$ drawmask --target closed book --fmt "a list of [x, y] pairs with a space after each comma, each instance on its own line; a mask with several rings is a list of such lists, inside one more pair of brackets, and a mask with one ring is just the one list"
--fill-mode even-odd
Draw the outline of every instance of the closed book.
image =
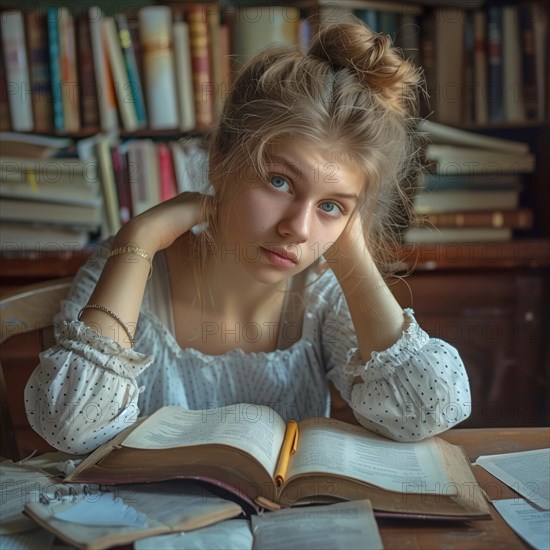
[[94, 67], [98, 99], [98, 104], [100, 127], [104, 132], [109, 132], [118, 131], [118, 117], [115, 97], [107, 60], [107, 55], [105, 43], [102, 34], [102, 21], [104, 16], [100, 8], [96, 6], [91, 6], [88, 10], [88, 15]]
[[414, 199], [414, 207], [417, 215], [421, 215], [433, 213], [456, 212], [493, 209], [498, 210], [510, 210], [518, 208], [519, 204], [519, 191], [511, 189], [507, 190], [498, 190], [492, 191], [484, 190], [474, 191], [457, 189], [459, 190], [445, 190], [429, 191], [421, 193]]
[[130, 185], [132, 201], [132, 209], [134, 217], [160, 203], [160, 176], [157, 151], [155, 142], [151, 139], [145, 138], [146, 139], [133, 140], [128, 142], [128, 163], [130, 179]]
[[419, 131], [425, 133], [431, 143], [476, 147], [498, 151], [507, 152], [516, 155], [523, 155], [529, 153], [530, 148], [528, 143], [519, 141], [484, 135], [426, 120], [422, 120], [419, 124]]
[[474, 228], [470, 227], [466, 228], [430, 227], [423, 227], [421, 228], [413, 228], [408, 231], [405, 236], [405, 241], [410, 244], [427, 243], [449, 243], [454, 242], [458, 243], [477, 242], [500, 242], [512, 240], [513, 233], [511, 229], [507, 228], [496, 228], [490, 227]]
[[159, 142], [156, 146], [158, 157], [159, 174], [160, 184], [160, 201], [165, 201], [171, 199], [178, 193], [171, 151], [169, 145], [163, 142]]
[[0, 132], [7, 132], [11, 130], [10, 111], [8, 96], [8, 83], [5, 68], [2, 40], [0, 40]]
[[167, 6], [155, 6], [142, 7], [138, 12], [140, 35], [143, 52], [144, 81], [149, 127], [153, 129], [174, 129], [179, 127], [179, 121], [173, 49], [172, 36], [172, 15], [171, 8]]
[[489, 121], [488, 106], [488, 79], [487, 72], [488, 68], [487, 53], [487, 44], [486, 13], [482, 10], [474, 10], [473, 15], [474, 51], [474, 113], [474, 122], [481, 125], [485, 124]]
[[488, 210], [457, 212], [433, 212], [420, 217], [417, 223], [420, 225], [430, 225], [439, 228], [506, 228], [518, 230], [532, 229], [534, 220], [533, 211], [527, 208], [520, 208], [512, 210]]
[[57, 12], [58, 18], [59, 48], [60, 54], [61, 76], [61, 93], [63, 105], [64, 121], [65, 130], [68, 132], [77, 132], [80, 128], [80, 90], [78, 80], [74, 20], [73, 16], [66, 7], [60, 7]]
[[474, 79], [474, 40], [473, 13], [467, 10], [464, 14], [465, 19], [464, 26], [464, 55], [463, 96], [462, 115], [464, 124], [472, 125], [475, 121], [475, 100], [474, 96], [476, 83]]
[[[297, 422], [286, 422], [270, 407], [241, 403], [214, 409], [189, 410], [176, 406], [166, 406], [124, 431], [83, 460], [65, 480], [71, 482], [87, 482], [113, 484], [157, 481], [181, 478], [201, 479], [215, 486], [226, 488], [248, 502], [260, 504], [261, 500], [287, 506], [369, 498], [376, 514], [461, 520], [468, 519], [486, 519], [490, 516], [487, 502], [473, 475], [470, 465], [462, 449], [437, 438], [408, 443], [392, 441], [373, 434], [361, 426], [348, 424], [331, 418], [314, 417]], [[430, 486], [430, 493], [418, 488]], [[326, 452], [338, 447], [342, 452]]]
[[32, 108], [32, 104], [26, 93], [31, 89], [23, 18], [21, 10], [10, 10], [2, 12], [0, 22], [2, 45], [6, 75], [8, 98], [10, 110], [11, 126], [14, 131], [32, 131], [34, 127]]
[[49, 60], [49, 52], [46, 13], [42, 11], [34, 10], [25, 13], [25, 29], [26, 33], [31, 91], [30, 97], [32, 102], [34, 122], [34, 131], [41, 133], [51, 133], [53, 129], [53, 117]]
[[80, 114], [81, 126], [83, 130], [96, 131], [100, 128], [99, 113], [99, 99], [98, 95], [99, 91], [95, 74], [89, 19], [87, 13], [82, 13], [76, 17], [75, 24], [76, 24], [78, 72], [80, 95]]
[[464, 89], [464, 34], [465, 22], [464, 11], [458, 8], [450, 7], [446, 8], [436, 8], [435, 23], [435, 64], [436, 94], [432, 100], [432, 104], [437, 120], [442, 123], [459, 125], [462, 121]]
[[433, 9], [429, 9], [420, 17], [420, 24], [422, 31], [420, 38], [420, 55], [426, 87], [426, 94], [420, 94], [420, 105], [419, 109], [421, 116], [426, 117], [432, 114], [436, 101], [438, 90], [438, 84], [436, 74], [436, 28], [435, 21], [436, 15]]
[[459, 173], [461, 172], [449, 173], [427, 172], [422, 175], [421, 184], [421, 189], [426, 190], [435, 190], [458, 189], [475, 190], [520, 189], [522, 186], [522, 175], [517, 172], [482, 172], [477, 172]]
[[503, 85], [504, 117], [507, 122], [523, 122], [526, 118], [523, 91], [521, 68], [521, 48], [518, 17], [518, 6], [504, 6], [502, 11], [503, 53]]
[[50, 72], [52, 93], [53, 122], [54, 128], [57, 132], [65, 132], [65, 119], [62, 90], [63, 86], [62, 75], [59, 32], [58, 21], [58, 8], [51, 6], [47, 8], [48, 41], [49, 51]]
[[110, 150], [110, 142], [108, 136], [100, 135], [95, 145], [95, 152], [99, 169], [103, 193], [103, 204], [104, 210], [102, 230], [104, 237], [116, 234], [122, 225], [120, 219], [118, 198], [115, 178]]
[[[242, 8], [237, 10], [231, 23], [232, 52], [237, 66], [241, 65], [259, 52], [273, 45], [285, 46], [298, 49], [300, 21], [300, 13], [297, 8], [286, 6], [271, 6], [267, 7]], [[331, 13], [324, 12], [321, 7], [321, 14], [336, 18], [339, 12], [335, 5], [330, 7]]]
[[518, 6], [519, 16], [520, 37], [521, 45], [522, 81], [524, 96], [526, 118], [529, 120], [537, 120], [539, 112], [539, 84], [537, 76], [537, 54], [535, 38], [535, 25], [534, 27], [535, 13], [531, 5], [527, 4], [528, 5]]
[[536, 77], [538, 91], [537, 95], [538, 99], [537, 120], [544, 121], [548, 112], [547, 107], [550, 102], [550, 98], [548, 94], [549, 85], [547, 77], [548, 67], [547, 68], [548, 56], [548, 43], [547, 39], [548, 33], [548, 23], [550, 15], [546, 6], [541, 3], [536, 3], [532, 5], [534, 11], [533, 22], [534, 26]]
[[213, 119], [216, 120], [222, 108], [223, 94], [223, 61], [224, 49], [221, 43], [223, 39], [223, 33], [221, 21], [221, 6], [213, 2], [204, 4], [205, 13], [208, 29], [208, 50], [210, 69], [212, 93], [213, 105]]
[[0, 254], [6, 254], [11, 252], [44, 251], [56, 252], [61, 251], [73, 252], [83, 248], [87, 245], [90, 239], [90, 230], [44, 224], [39, 224], [20, 222], [11, 222], [0, 220]]
[[146, 127], [147, 123], [144, 94], [132, 37], [125, 14], [119, 13], [114, 16], [120, 44], [128, 78], [129, 85], [137, 119], [138, 128]]
[[0, 195], [7, 197], [24, 198], [57, 202], [64, 202], [76, 204], [94, 203], [100, 193], [99, 176], [96, 161], [84, 161], [74, 158], [59, 158], [47, 160], [28, 159], [15, 157], [0, 157]]
[[175, 21], [173, 25], [173, 30], [174, 50], [178, 107], [180, 130], [185, 131], [189, 131], [194, 129], [196, 125], [195, 107], [191, 58], [189, 39], [189, 27], [187, 22], [183, 21]]
[[108, 61], [113, 81], [116, 96], [124, 130], [130, 132], [137, 130], [139, 126], [136, 110], [134, 96], [124, 60], [114, 17], [104, 17], [102, 21], [102, 30], [106, 48]]
[[206, 130], [213, 126], [215, 118], [215, 99], [216, 91], [213, 76], [211, 35], [206, 10], [208, 6], [201, 4], [191, 4], [185, 6], [185, 16], [188, 23], [189, 33], [189, 40], [194, 91], [193, 95], [195, 104], [196, 129]]
[[488, 51], [488, 113], [490, 122], [501, 122], [505, 121], [503, 94], [504, 79], [503, 66], [503, 46], [502, 23], [502, 6], [493, 5], [487, 8], [487, 29]]
[[133, 217], [132, 206], [128, 164], [127, 155], [124, 151], [121, 145], [116, 144], [110, 147], [111, 157], [114, 177], [116, 185], [119, 210], [119, 218], [122, 225], [126, 223]]
[[445, 174], [460, 173], [466, 174], [483, 172], [488, 173], [502, 173], [506, 172], [525, 173], [533, 172], [535, 168], [535, 158], [534, 154], [517, 155], [507, 152], [471, 147], [463, 147], [441, 144], [431, 144], [426, 147], [426, 158], [435, 164], [434, 171]]
[[63, 155], [74, 151], [74, 146], [73, 142], [70, 138], [62, 137], [44, 136], [36, 134], [13, 132], [0, 132], [0, 141], [2, 144], [1, 153], [4, 158], [9, 156], [40, 159]]
[[24, 221], [32, 223], [47, 223], [55, 225], [62, 225], [76, 227], [84, 227], [95, 230], [100, 226], [102, 219], [102, 201], [99, 197], [87, 204], [75, 204], [26, 199], [4, 198], [0, 202], [0, 219], [7, 221]]

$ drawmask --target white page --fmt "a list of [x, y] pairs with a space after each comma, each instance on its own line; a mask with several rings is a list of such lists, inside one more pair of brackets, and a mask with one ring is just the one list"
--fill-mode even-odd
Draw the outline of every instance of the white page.
[[479, 456], [476, 463], [530, 501], [545, 510], [550, 510], [550, 448], [495, 455]]
[[51, 488], [55, 488], [56, 484], [49, 475], [16, 464], [11, 461], [5, 461], [0, 464], [0, 507], [1, 513], [0, 534], [13, 533], [36, 529], [36, 523], [23, 514], [24, 504], [32, 499], [37, 499], [40, 491]]
[[134, 550], [225, 550], [229, 549], [236, 550], [252, 550], [252, 535], [248, 520], [227, 520], [201, 529], [169, 535], [151, 537], [134, 542]]
[[258, 405], [239, 404], [215, 409], [189, 410], [174, 406], [163, 407], [157, 411], [133, 431], [123, 442], [123, 446], [137, 448], [150, 449], [173, 448], [204, 444], [220, 444], [231, 445], [249, 453], [257, 459], [272, 476], [284, 436], [286, 425], [280, 416], [270, 408]]
[[517, 498], [517, 499], [494, 500], [493, 504], [499, 513], [510, 527], [523, 539], [535, 549], [546, 550], [550, 549], [550, 512], [540, 510], [531, 505], [525, 500]]
[[390, 490], [402, 492], [435, 491], [448, 495], [457, 494], [457, 488], [441, 465], [442, 461], [436, 443], [432, 440], [410, 443], [395, 442], [375, 435], [358, 426], [346, 425], [344, 431], [341, 423], [337, 429], [330, 421], [311, 420], [300, 423], [300, 429], [298, 450], [291, 458], [289, 477], [305, 472], [331, 472], [350, 477]]
[[254, 538], [254, 550], [353, 550], [357, 549], [374, 550], [383, 548], [377, 524], [369, 500], [360, 500], [319, 506], [312, 506], [287, 509], [252, 516], [251, 521]]

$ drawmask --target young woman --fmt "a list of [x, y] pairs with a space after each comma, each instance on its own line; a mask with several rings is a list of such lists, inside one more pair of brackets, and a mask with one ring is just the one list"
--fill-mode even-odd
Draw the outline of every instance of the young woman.
[[209, 168], [210, 195], [185, 193], [129, 221], [80, 271], [56, 321], [57, 345], [44, 353], [26, 388], [26, 407], [31, 426], [55, 447], [71, 453], [88, 453], [137, 419], [171, 403], [198, 410], [242, 402], [270, 405], [286, 419], [329, 414], [329, 380], [333, 383], [365, 428], [398, 440], [416, 440], [441, 432], [467, 417], [470, 398], [467, 375], [457, 352], [445, 342], [430, 338], [417, 324], [411, 310], [403, 311], [384, 282], [384, 253], [398, 229], [405, 227], [411, 209], [405, 190], [415, 178], [418, 169], [414, 111], [419, 80], [418, 72], [393, 49], [387, 37], [375, 34], [360, 23], [326, 25], [313, 42], [307, 55], [273, 49], [251, 60], [238, 75], [210, 144]]

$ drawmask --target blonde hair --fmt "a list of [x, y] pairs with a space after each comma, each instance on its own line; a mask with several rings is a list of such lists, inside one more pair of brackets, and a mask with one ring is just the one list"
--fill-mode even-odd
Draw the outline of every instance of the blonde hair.
[[[387, 36], [375, 33], [358, 20], [350, 23], [327, 24], [321, 27], [306, 54], [280, 49], [269, 49], [256, 56], [241, 69], [227, 98], [218, 124], [213, 133], [210, 146], [209, 177], [214, 188], [216, 201], [222, 201], [234, 176], [242, 173], [243, 166], [250, 166], [256, 175], [263, 175], [266, 146], [287, 136], [297, 137], [324, 146], [328, 144], [364, 170], [366, 189], [364, 204], [360, 205], [367, 243], [375, 260], [385, 274], [395, 257], [393, 253], [401, 231], [410, 225], [412, 211], [410, 190], [414, 185], [419, 169], [415, 111], [420, 81], [419, 71], [403, 58]], [[216, 244], [215, 224], [210, 224], [211, 230], [204, 233], [209, 249]], [[204, 211], [207, 220], [214, 220], [213, 205]]]

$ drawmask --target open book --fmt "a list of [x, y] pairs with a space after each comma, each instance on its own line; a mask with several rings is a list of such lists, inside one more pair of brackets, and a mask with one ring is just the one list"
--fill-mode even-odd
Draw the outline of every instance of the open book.
[[88, 457], [67, 477], [66, 481], [116, 484], [157, 481], [178, 478], [202, 479], [227, 488], [245, 499], [267, 507], [288, 506], [313, 503], [327, 503], [343, 500], [369, 499], [378, 515], [407, 515], [451, 519], [486, 519], [489, 515], [488, 506], [462, 449], [437, 438], [411, 443], [396, 442], [375, 435], [361, 427], [322, 417], [287, 423], [272, 409], [261, 405], [239, 404], [215, 409], [189, 410], [174, 406], [165, 406], [100, 447]]

